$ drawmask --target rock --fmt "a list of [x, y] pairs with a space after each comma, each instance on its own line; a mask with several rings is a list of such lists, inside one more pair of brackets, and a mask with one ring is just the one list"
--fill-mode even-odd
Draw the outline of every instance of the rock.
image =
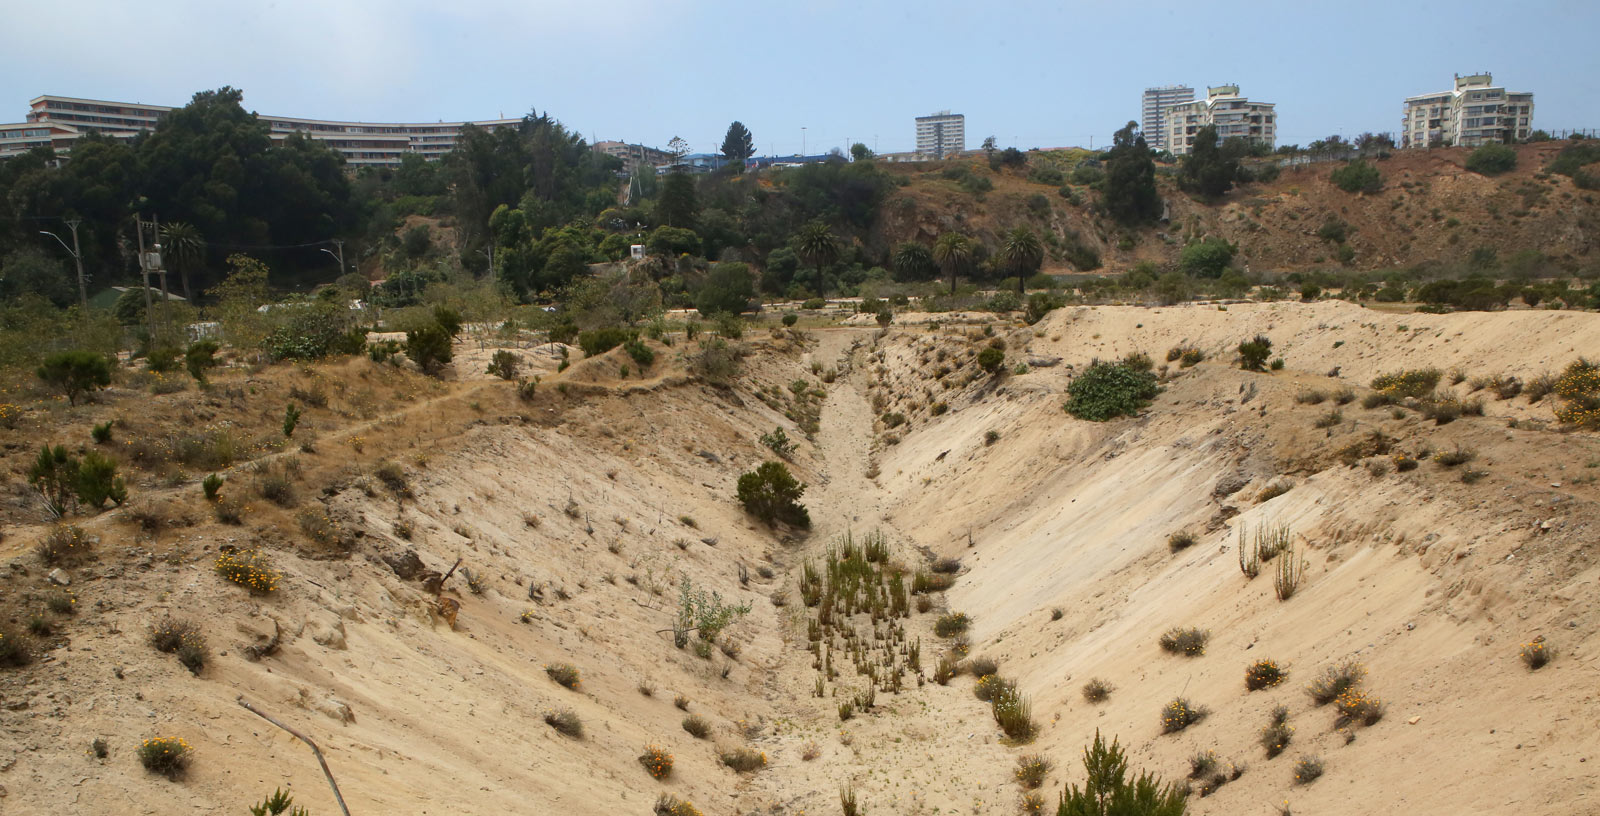
[[1029, 356], [1026, 361], [1029, 368], [1048, 368], [1058, 366], [1063, 361], [1060, 356]]
[[403, 580], [412, 580], [424, 570], [424, 565], [420, 558], [414, 550], [409, 549], [399, 554], [386, 554], [382, 556], [383, 561]]
[[1248, 478], [1239, 472], [1220, 477], [1213, 491], [1213, 497], [1218, 499], [1233, 495], [1244, 488], [1249, 482]]
[[352, 710], [348, 704], [336, 698], [328, 697], [315, 704], [315, 710], [344, 724], [349, 724], [355, 722], [355, 717]]
[[443, 575], [436, 571], [429, 570], [421, 573], [416, 579], [420, 581], [425, 592], [436, 595], [442, 590]]
[[70, 585], [71, 579], [69, 575], [60, 568], [55, 568], [47, 576], [50, 583], [59, 586], [65, 586]]
[[1406, 721], [1410, 725], [1415, 725], [1420, 721], [1421, 717], [1419, 716], [1413, 716]]
[[317, 615], [307, 621], [306, 629], [316, 643], [335, 649], [342, 650], [346, 648], [346, 636], [343, 621], [335, 617], [323, 615]]

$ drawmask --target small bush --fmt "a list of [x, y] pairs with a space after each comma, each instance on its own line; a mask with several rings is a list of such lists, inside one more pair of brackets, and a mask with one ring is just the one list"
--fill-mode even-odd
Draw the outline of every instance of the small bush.
[[1193, 546], [1197, 541], [1196, 536], [1191, 532], [1187, 530], [1181, 530], [1170, 534], [1167, 543], [1171, 552], [1175, 553]]
[[798, 314], [791, 312], [787, 312], [782, 316], [781, 321], [783, 326], [792, 328], [798, 321]]
[[1462, 465], [1475, 459], [1476, 453], [1472, 450], [1458, 447], [1451, 451], [1441, 451], [1435, 454], [1433, 458], [1436, 463], [1447, 468]]
[[56, 592], [48, 596], [46, 600], [46, 607], [53, 613], [66, 616], [73, 615], [76, 611], [76, 599], [68, 592]]
[[202, 486], [205, 497], [208, 501], [216, 501], [220, 490], [225, 483], [223, 478], [217, 474], [213, 473], [207, 476], [202, 482]]
[[1442, 376], [1442, 372], [1435, 368], [1391, 372], [1380, 375], [1372, 380], [1371, 387], [1395, 399], [1422, 398], [1431, 394], [1438, 384]]
[[1343, 422], [1343, 413], [1335, 409], [1320, 415], [1314, 423], [1314, 427], [1318, 429], [1326, 429], [1335, 427]]
[[1271, 352], [1272, 342], [1267, 336], [1258, 334], [1250, 340], [1241, 342], [1238, 347], [1241, 369], [1248, 371], [1263, 371]]
[[1210, 713], [1207, 708], [1193, 704], [1185, 698], [1179, 696], [1163, 706], [1161, 714], [1162, 733], [1176, 733], [1200, 722]]
[[164, 775], [171, 779], [176, 779], [187, 769], [192, 750], [188, 743], [181, 738], [159, 737], [143, 740], [136, 752], [141, 764], [147, 771]]
[[946, 685], [955, 676], [960, 673], [961, 669], [959, 659], [949, 653], [939, 656], [934, 673], [934, 680], [941, 685]]
[[[977, 657], [971, 659], [968, 663], [967, 669], [974, 678], [981, 678], [998, 674], [998, 661], [988, 657]], [[980, 699], [987, 699], [980, 696]]]
[[1386, 710], [1380, 699], [1358, 688], [1351, 688], [1342, 693], [1335, 701], [1335, 706], [1343, 722], [1360, 724], [1370, 726], [1381, 720]]
[[1302, 389], [1295, 395], [1295, 401], [1300, 404], [1309, 404], [1313, 405], [1321, 403], [1327, 399], [1327, 394], [1323, 391], [1312, 389]]
[[652, 744], [647, 746], [637, 759], [652, 777], [658, 780], [666, 779], [671, 775], [673, 767], [673, 755], [657, 744]]
[[710, 723], [698, 715], [691, 715], [684, 718], [681, 723], [683, 730], [695, 737], [701, 739], [706, 738], [710, 733], [711, 728]]
[[32, 654], [27, 643], [21, 635], [8, 627], [0, 626], [0, 667], [7, 667], [12, 668], [24, 666], [31, 662]]
[[1328, 667], [1308, 685], [1307, 692], [1318, 707], [1333, 702], [1346, 692], [1359, 686], [1366, 674], [1365, 668], [1358, 662], [1348, 661], [1342, 664]]
[[213, 568], [224, 579], [244, 587], [257, 594], [267, 594], [277, 590], [283, 574], [270, 568], [266, 554], [258, 549], [226, 551], [214, 560]]
[[1289, 673], [1272, 659], [1263, 659], [1256, 662], [1247, 667], [1245, 680], [1248, 691], [1254, 691], [1278, 685], [1286, 679]]
[[1306, 755], [1296, 760], [1294, 767], [1294, 783], [1303, 785], [1312, 783], [1324, 773], [1323, 761], [1318, 756]]
[[1404, 455], [1398, 455], [1394, 457], [1394, 463], [1396, 471], [1401, 472], [1405, 472], [1415, 470], [1419, 464], [1417, 460], [1411, 457]]
[[1030, 790], [1040, 787], [1053, 767], [1053, 762], [1046, 757], [1038, 754], [1031, 754], [1018, 757], [1014, 775], [1021, 786]]
[[353, 541], [321, 505], [304, 509], [297, 514], [297, 521], [300, 529], [311, 541], [319, 545], [342, 552], [353, 546]]
[[1015, 684], [1007, 683], [996, 689], [996, 694], [991, 700], [991, 712], [996, 722], [1008, 738], [1017, 743], [1029, 742], [1036, 735], [1038, 727], [1031, 717], [1031, 702], [1017, 690]]
[[1188, 778], [1193, 779], [1200, 779], [1209, 777], [1217, 771], [1219, 761], [1215, 752], [1210, 750], [1197, 753], [1189, 759], [1190, 767]]
[[200, 637], [198, 627], [190, 621], [166, 616], [151, 627], [149, 638], [150, 645], [158, 651], [165, 653], [175, 653], [186, 640]]
[[579, 670], [570, 663], [547, 664], [544, 668], [546, 673], [554, 682], [568, 689], [576, 690], [581, 683]]
[[1176, 627], [1169, 630], [1159, 638], [1159, 644], [1164, 651], [1175, 654], [1181, 654], [1188, 657], [1197, 657], [1203, 655], [1209, 638], [1209, 632], [1195, 628], [1184, 628]]
[[91, 436], [94, 442], [98, 444], [105, 444], [111, 441], [112, 437], [112, 433], [113, 421], [109, 420], [104, 423], [96, 424], [91, 427]]
[[509, 381], [516, 378], [520, 365], [520, 358], [513, 352], [504, 349], [495, 351], [485, 372], [494, 375], [503, 380]]
[[1349, 404], [1355, 400], [1355, 391], [1347, 386], [1333, 393], [1332, 397], [1336, 404], [1341, 406]]
[[948, 613], [939, 617], [934, 623], [934, 631], [936, 635], [947, 638], [964, 633], [970, 628], [971, 619], [964, 613]]
[[1093, 678], [1082, 686], [1082, 693], [1085, 700], [1091, 703], [1097, 703], [1108, 700], [1115, 687], [1109, 682], [1099, 678]]
[[1510, 147], [1499, 144], [1485, 144], [1474, 150], [1468, 157], [1465, 163], [1466, 170], [1486, 176], [1498, 175], [1515, 169], [1517, 162], [1517, 152]]
[[719, 759], [724, 765], [738, 772], [745, 773], [755, 772], [766, 767], [767, 763], [767, 758], [764, 752], [747, 747], [737, 747], [719, 753]]
[[679, 799], [675, 796], [666, 793], [662, 793], [655, 804], [653, 811], [654, 816], [703, 816], [702, 812], [696, 808], [688, 801]]
[[674, 706], [680, 710], [687, 711], [690, 705], [690, 699], [682, 693], [677, 693], [674, 698]]
[[1259, 740], [1265, 751], [1267, 758], [1271, 759], [1282, 753], [1291, 741], [1294, 729], [1288, 723], [1289, 712], [1286, 706], [1279, 706], [1275, 707], [1269, 718], [1269, 724], [1262, 729]]
[[110, 385], [110, 364], [104, 356], [85, 350], [71, 350], [48, 355], [36, 371], [37, 377], [48, 385], [62, 392], [69, 400], [69, 404], [75, 405], [78, 397]]
[[57, 525], [36, 544], [35, 552], [44, 563], [51, 566], [76, 563], [92, 549], [91, 539], [80, 527], [66, 525]]
[[1536, 640], [1523, 645], [1519, 651], [1519, 656], [1529, 670], [1537, 670], [1547, 664], [1554, 656], [1554, 651], [1541, 640]]
[[973, 687], [973, 692], [976, 699], [985, 702], [992, 702], [1003, 689], [1014, 688], [1014, 683], [993, 673], [981, 674], [969, 668], [973, 675], [978, 678]]
[[583, 726], [581, 720], [574, 710], [570, 708], [552, 709], [546, 711], [543, 718], [546, 723], [560, 733], [575, 738], [581, 738], [583, 734]]

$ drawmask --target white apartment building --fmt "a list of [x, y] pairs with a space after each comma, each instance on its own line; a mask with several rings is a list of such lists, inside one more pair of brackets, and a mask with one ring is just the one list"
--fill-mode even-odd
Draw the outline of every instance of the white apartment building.
[[1276, 142], [1275, 103], [1253, 102], [1242, 96], [1237, 85], [1207, 87], [1207, 99], [1168, 106], [1163, 109], [1166, 131], [1165, 148], [1175, 155], [1185, 155], [1191, 152], [1197, 132], [1208, 125], [1215, 128], [1219, 141], [1238, 137], [1273, 148]]
[[1167, 127], [1164, 109], [1170, 106], [1193, 101], [1195, 92], [1193, 88], [1180, 85], [1170, 85], [1145, 89], [1142, 96], [1141, 109], [1141, 132], [1145, 137], [1148, 148], [1159, 151], [1167, 149]]
[[1459, 146], [1475, 146], [1491, 143], [1508, 143], [1527, 139], [1532, 130], [1533, 92], [1508, 92], [1504, 87], [1494, 85], [1491, 73], [1468, 75], [1456, 75], [1453, 90], [1410, 97], [1405, 100], [1400, 142], [1400, 147]]
[[[309, 119], [257, 114], [257, 118], [267, 123], [273, 140], [282, 140], [292, 133], [302, 133], [342, 154], [350, 166], [397, 166], [405, 153], [416, 153], [433, 160], [454, 149], [462, 127], [469, 123], [489, 129], [520, 124], [521, 119], [498, 119], [469, 122], [405, 123], [372, 123]], [[20, 154], [41, 143], [40, 131], [51, 130], [50, 141], [58, 153], [68, 153], [72, 142], [89, 132], [100, 132], [116, 137], [130, 138], [141, 132], [153, 131], [159, 122], [172, 111], [172, 107], [46, 95], [31, 100], [25, 124], [0, 126], [0, 159]]]
[[964, 126], [964, 114], [952, 114], [947, 110], [926, 116], [916, 117], [916, 152], [926, 158], [940, 159], [959, 155], [965, 149]]
[[592, 144], [591, 149], [622, 159], [624, 172], [631, 175], [641, 167], [654, 168], [672, 163], [673, 155], [669, 152], [655, 148], [613, 140], [601, 140]]

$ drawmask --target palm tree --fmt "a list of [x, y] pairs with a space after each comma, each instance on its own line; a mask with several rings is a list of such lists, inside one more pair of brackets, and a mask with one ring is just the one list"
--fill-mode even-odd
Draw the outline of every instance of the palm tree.
[[193, 304], [193, 295], [190, 283], [190, 271], [203, 256], [204, 242], [201, 235], [195, 227], [187, 223], [174, 221], [163, 225], [161, 239], [165, 250], [180, 274], [186, 300]]
[[919, 242], [909, 241], [899, 245], [893, 254], [892, 261], [899, 280], [904, 281], [924, 280], [932, 276], [938, 269], [927, 246]]
[[955, 294], [957, 273], [970, 262], [974, 253], [970, 239], [959, 233], [944, 233], [936, 240], [932, 253], [934, 260], [950, 278], [951, 294]]
[[825, 223], [819, 220], [813, 220], [802, 227], [798, 234], [795, 247], [797, 252], [803, 259], [816, 266], [818, 278], [818, 296], [822, 297], [825, 286], [823, 275], [824, 266], [833, 262], [839, 254], [838, 242]]
[[1018, 279], [1019, 295], [1025, 291], [1024, 280], [1027, 272], [1037, 269], [1042, 261], [1044, 252], [1040, 238], [1029, 228], [1024, 226], [1015, 228], [1006, 234], [999, 253], [1001, 261], [1015, 273]]

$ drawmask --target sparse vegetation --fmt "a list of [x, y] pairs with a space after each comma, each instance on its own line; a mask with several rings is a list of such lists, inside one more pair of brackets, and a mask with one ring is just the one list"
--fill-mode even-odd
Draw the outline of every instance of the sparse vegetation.
[[224, 551], [213, 562], [214, 571], [226, 580], [249, 589], [253, 594], [269, 594], [277, 590], [282, 579], [282, 574], [271, 568], [267, 555], [261, 550], [253, 549]]
[[1259, 742], [1263, 747], [1268, 759], [1274, 758], [1283, 752], [1292, 740], [1294, 728], [1288, 724], [1289, 711], [1286, 706], [1279, 705], [1273, 709], [1269, 718], [1269, 722], [1261, 731]]
[[190, 746], [184, 739], [175, 737], [158, 737], [143, 740], [136, 752], [142, 766], [149, 772], [163, 775], [175, 781], [187, 769], [192, 751]]
[[578, 669], [570, 663], [560, 662], [545, 665], [544, 669], [548, 677], [559, 685], [572, 690], [577, 690], [581, 682], [580, 673]]
[[941, 637], [949, 638], [966, 632], [970, 626], [970, 618], [964, 613], [948, 613], [939, 617], [935, 622], [934, 627], [935, 634]]
[[706, 738], [710, 733], [711, 728], [710, 723], [698, 715], [689, 715], [682, 720], [681, 724], [684, 731], [697, 738], [702, 739]]
[[662, 747], [656, 744], [647, 745], [638, 759], [640, 763], [652, 777], [658, 780], [666, 779], [671, 775], [673, 767], [673, 755]]
[[1094, 678], [1083, 684], [1082, 693], [1085, 700], [1091, 703], [1097, 703], [1108, 700], [1115, 687], [1107, 681], [1100, 678]]
[[1358, 662], [1348, 661], [1341, 664], [1328, 667], [1308, 685], [1307, 691], [1316, 705], [1321, 706], [1335, 701], [1346, 692], [1360, 685], [1366, 674], [1365, 668]]
[[767, 758], [764, 752], [752, 748], [740, 746], [719, 752], [719, 760], [726, 766], [738, 772], [748, 773], [760, 770], [767, 766]]
[[1305, 755], [1296, 760], [1293, 771], [1295, 784], [1304, 785], [1312, 783], [1324, 773], [1324, 766], [1320, 757], [1313, 755]]
[[754, 471], [740, 475], [737, 486], [737, 497], [746, 510], [770, 525], [779, 522], [803, 528], [810, 528], [810, 518], [807, 510], [799, 501], [807, 486], [795, 479], [784, 464], [769, 461], [763, 463]]
[[1162, 634], [1159, 640], [1159, 644], [1164, 651], [1174, 654], [1179, 654], [1189, 657], [1197, 657], [1204, 654], [1206, 645], [1209, 639], [1209, 632], [1196, 628], [1188, 628], [1176, 627]]
[[1519, 649], [1519, 657], [1529, 670], [1537, 670], [1548, 664], [1554, 656], [1554, 651], [1541, 638], [1525, 644]]
[[1196, 543], [1197, 539], [1193, 533], [1187, 530], [1180, 530], [1169, 535], [1167, 543], [1170, 551], [1174, 553], [1178, 552], [1192, 546]]
[[1084, 749], [1082, 759], [1086, 775], [1083, 789], [1070, 782], [1062, 792], [1057, 812], [1059, 816], [1119, 816], [1123, 814], [1142, 816], [1183, 816], [1186, 810], [1185, 793], [1172, 785], [1162, 785], [1159, 778], [1147, 773], [1129, 776], [1127, 760], [1117, 740], [1107, 747], [1098, 731], [1093, 744]]
[[1254, 691], [1275, 686], [1287, 678], [1289, 672], [1272, 659], [1263, 659], [1251, 664], [1246, 670], [1245, 682], [1248, 691]]
[[1240, 343], [1237, 349], [1240, 359], [1240, 368], [1247, 371], [1261, 371], [1265, 368], [1267, 361], [1271, 354], [1272, 342], [1267, 336], [1259, 334], [1253, 338]]
[[1029, 754], [1018, 757], [1014, 776], [1020, 785], [1029, 790], [1036, 789], [1041, 786], [1053, 766], [1053, 762], [1043, 755], [1035, 754]]
[[550, 709], [545, 712], [543, 718], [546, 723], [560, 733], [573, 738], [583, 738], [583, 726], [580, 718], [572, 708], [562, 708], [560, 709]]
[[1191, 703], [1188, 699], [1179, 696], [1163, 706], [1161, 714], [1162, 733], [1176, 733], [1202, 721], [1210, 713], [1208, 708]]

